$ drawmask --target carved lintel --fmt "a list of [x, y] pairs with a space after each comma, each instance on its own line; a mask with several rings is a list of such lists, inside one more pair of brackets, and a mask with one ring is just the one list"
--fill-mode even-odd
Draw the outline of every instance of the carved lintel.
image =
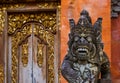
[[8, 0], [10, 1], [6, 0], [0, 0], [0, 4], [13, 3], [29, 3], [42, 2], [60, 2], [60, 0]]

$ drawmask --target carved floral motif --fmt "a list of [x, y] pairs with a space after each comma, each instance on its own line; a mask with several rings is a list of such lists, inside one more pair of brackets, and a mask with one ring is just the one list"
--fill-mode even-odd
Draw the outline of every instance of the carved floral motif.
[[47, 30], [51, 31], [53, 33], [57, 32], [56, 31], [56, 25], [55, 27], [56, 23], [56, 15], [53, 11], [53, 13], [48, 12], [50, 13], [45, 12], [47, 13], [44, 12], [40, 12], [42, 13], [34, 14], [36, 13], [30, 14], [23, 14], [25, 13], [17, 14], [13, 14], [9, 15], [9, 16], [8, 22], [9, 21], [8, 25], [9, 23], [8, 34], [11, 34], [15, 32], [16, 28], [19, 29], [20, 29], [23, 24], [31, 21], [38, 22], [42, 24], [43, 26], [44, 24], [44, 29]]

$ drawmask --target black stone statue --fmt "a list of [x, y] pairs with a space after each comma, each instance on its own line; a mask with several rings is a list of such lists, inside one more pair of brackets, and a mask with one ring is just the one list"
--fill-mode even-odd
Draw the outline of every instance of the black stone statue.
[[71, 19], [69, 20], [70, 24], [70, 31], [68, 45], [69, 49], [67, 54], [64, 59], [62, 64], [61, 71], [63, 76], [68, 82], [69, 83], [111, 83], [110, 79], [110, 64], [107, 56], [103, 50], [104, 45], [103, 44], [101, 39], [102, 25], [101, 27], [102, 22], [102, 18], [98, 18], [96, 22], [92, 26], [91, 18], [86, 10], [83, 10], [80, 15], [81, 15], [79, 20], [77, 24], [76, 25], [73, 19]]

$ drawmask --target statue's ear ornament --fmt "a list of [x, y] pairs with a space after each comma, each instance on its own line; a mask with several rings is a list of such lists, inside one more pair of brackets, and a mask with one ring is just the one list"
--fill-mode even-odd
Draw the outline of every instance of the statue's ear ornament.
[[69, 19], [70, 29], [71, 27], [71, 29], [75, 27], [75, 23], [74, 19]]
[[103, 18], [99, 17], [96, 22], [95, 22], [93, 26], [96, 31], [97, 31], [97, 30], [101, 32], [102, 28], [102, 19]]

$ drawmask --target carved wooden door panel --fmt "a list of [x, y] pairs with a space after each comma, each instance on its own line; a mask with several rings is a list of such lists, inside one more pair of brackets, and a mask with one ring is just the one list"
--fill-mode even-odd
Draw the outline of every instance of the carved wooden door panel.
[[7, 83], [58, 83], [58, 66], [57, 64], [58, 60], [56, 55], [57, 55], [58, 50], [57, 45], [58, 42], [57, 37], [58, 39], [57, 30], [57, 22], [56, 15], [57, 15], [55, 10], [49, 11], [39, 11], [39, 13], [37, 9], [37, 11], [34, 11], [34, 14], [32, 11], [26, 12], [18, 12], [20, 13], [15, 12], [11, 13], [8, 12], [7, 17], [7, 34], [8, 40], [7, 38], [8, 43], [6, 44], [8, 48], [7, 67]]
[[22, 42], [19, 47], [19, 56], [18, 54], [19, 58], [19, 83], [39, 83], [43, 82], [41, 83], [46, 83], [47, 81], [46, 82], [47, 77], [46, 72], [47, 69], [46, 68], [47, 50], [47, 42], [46, 44], [43, 40], [42, 42], [43, 39], [41, 39], [35, 36], [34, 31], [35, 33], [35, 28], [37, 27], [41, 27], [38, 25], [36, 25], [32, 23], [32, 24], [29, 25], [31, 26], [27, 26], [25, 27], [30, 27], [32, 28], [32, 32], [29, 37], [22, 41]]

